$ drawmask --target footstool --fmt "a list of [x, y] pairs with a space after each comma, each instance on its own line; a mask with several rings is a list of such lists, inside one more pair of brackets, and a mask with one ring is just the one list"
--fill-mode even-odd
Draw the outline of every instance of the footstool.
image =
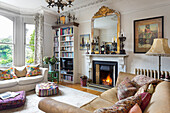
[[59, 89], [56, 83], [52, 82], [47, 82], [49, 83], [43, 83], [37, 84], [35, 90], [37, 95], [41, 97], [47, 96], [54, 95], [59, 93]]
[[26, 98], [26, 96], [25, 91], [19, 91], [16, 93], [21, 93], [19, 95], [13, 98], [11, 98], [3, 100], [0, 99], [0, 110], [11, 109], [12, 108], [16, 108], [21, 106], [25, 104]]

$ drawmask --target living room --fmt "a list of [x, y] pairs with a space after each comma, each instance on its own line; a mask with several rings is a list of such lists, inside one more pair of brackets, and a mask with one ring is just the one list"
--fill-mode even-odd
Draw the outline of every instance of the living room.
[[[5, 113], [17, 112], [26, 113], [32, 112], [39, 113], [43, 112], [56, 113], [77, 113], [81, 112], [88, 113], [92, 112], [99, 113], [114, 113], [119, 112], [122, 108], [115, 110], [114, 106], [122, 106], [128, 110], [121, 112], [124, 113], [128, 112], [133, 113], [133, 110], [138, 108], [137, 113], [143, 112], [146, 113], [168, 113], [170, 110], [169, 92], [170, 82], [170, 31], [169, 33], [170, 19], [169, 11], [170, 9], [170, 0], [78, 0], [31, 0], [27, 1], [19, 0], [0, 0], [0, 99], [0, 112]], [[144, 96], [150, 98], [145, 108], [136, 101], [129, 107], [123, 105], [118, 103], [129, 98], [133, 100]], [[2, 100], [1, 94], [9, 93], [16, 96]], [[125, 86], [128, 90], [131, 86], [135, 87], [135, 91], [129, 90], [131, 93], [121, 91]], [[139, 91], [143, 90], [142, 96], [132, 97], [135, 95], [139, 95]], [[125, 93], [126, 97], [121, 98], [120, 93]], [[142, 74], [143, 80], [139, 79]], [[127, 86], [126, 82], [132, 84]], [[145, 85], [148, 88], [142, 89]], [[104, 110], [100, 108], [106, 108]], [[133, 82], [137, 84], [136, 86]]]

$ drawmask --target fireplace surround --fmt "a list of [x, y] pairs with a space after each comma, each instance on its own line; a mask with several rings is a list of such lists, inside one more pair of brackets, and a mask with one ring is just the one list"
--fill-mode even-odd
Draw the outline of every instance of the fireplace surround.
[[100, 84], [100, 85], [113, 87], [115, 86], [118, 74], [117, 71], [118, 73], [118, 64], [117, 62], [109, 61], [93, 61], [93, 83], [96, 84]]

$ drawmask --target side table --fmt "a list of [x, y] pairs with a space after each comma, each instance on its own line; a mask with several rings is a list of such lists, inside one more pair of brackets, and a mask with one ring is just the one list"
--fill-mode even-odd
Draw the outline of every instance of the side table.
[[[59, 83], [59, 71], [49, 71], [48, 74], [50, 74], [50, 77], [48, 77], [48, 80], [51, 80], [53, 83], [55, 79], [57, 79], [57, 83]], [[58, 76], [55, 76], [56, 75]]]

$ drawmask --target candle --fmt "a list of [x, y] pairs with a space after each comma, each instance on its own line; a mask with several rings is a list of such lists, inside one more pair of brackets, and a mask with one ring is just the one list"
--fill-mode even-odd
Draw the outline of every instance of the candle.
[[115, 35], [114, 37], [114, 42], [115, 40]]

